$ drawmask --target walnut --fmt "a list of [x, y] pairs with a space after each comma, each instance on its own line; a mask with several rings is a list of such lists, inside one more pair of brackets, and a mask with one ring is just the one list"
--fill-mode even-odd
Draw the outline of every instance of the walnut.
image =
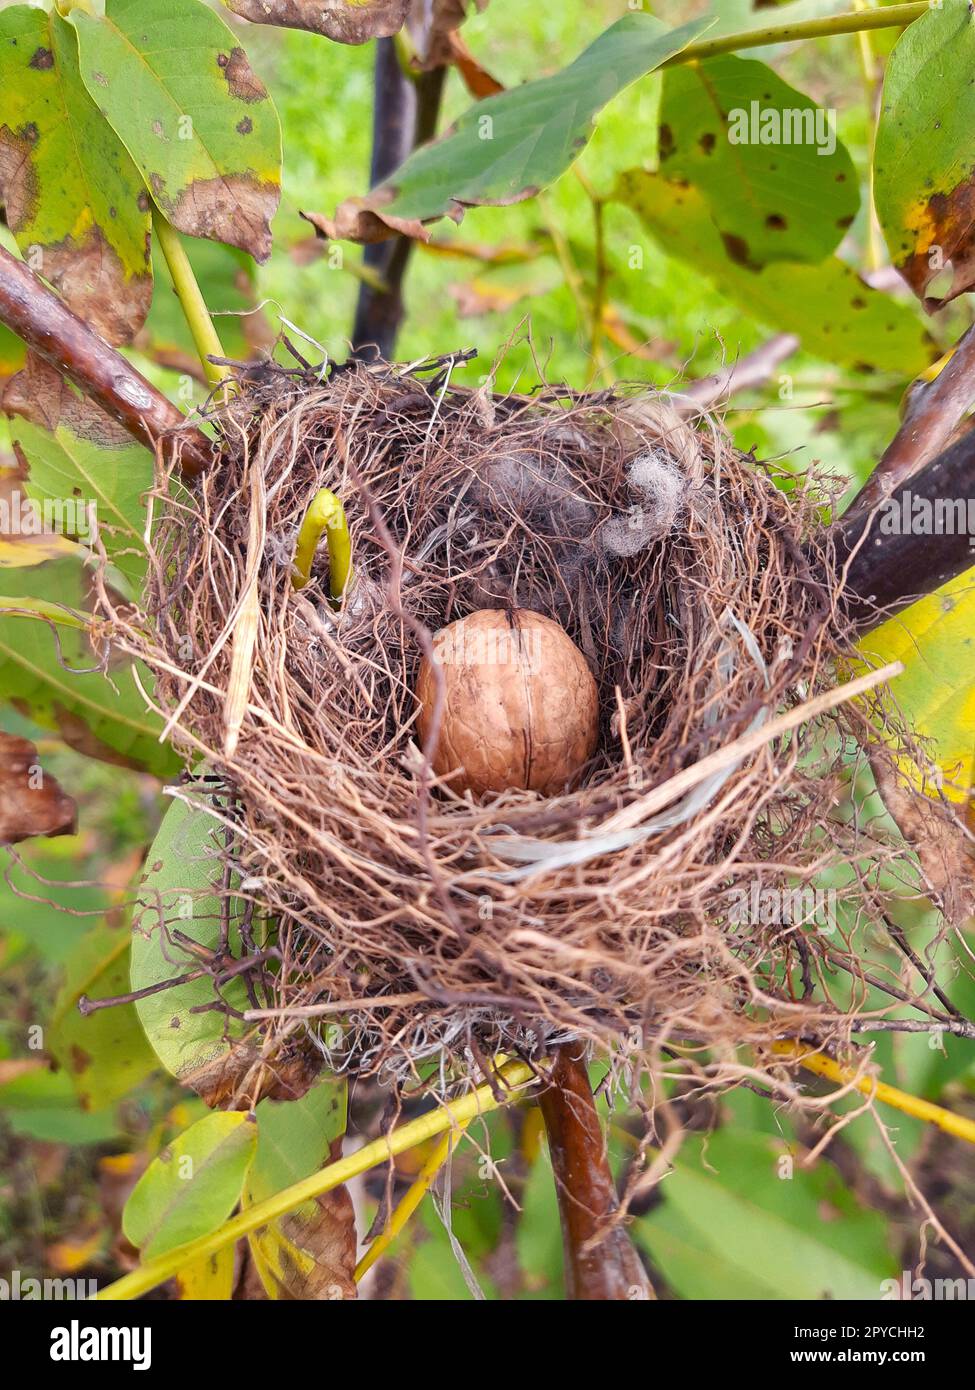
[[[434, 636], [434, 652], [444, 680], [443, 722], [431, 765], [438, 776], [447, 776], [453, 791], [470, 790], [475, 796], [512, 789], [534, 790], [548, 796], [562, 792], [593, 754], [598, 730], [598, 695], [595, 681], [582, 653], [555, 621], [527, 609], [479, 610], [445, 627]], [[415, 691], [421, 706], [419, 732], [425, 744], [435, 708], [437, 681], [430, 661], [423, 658]]]

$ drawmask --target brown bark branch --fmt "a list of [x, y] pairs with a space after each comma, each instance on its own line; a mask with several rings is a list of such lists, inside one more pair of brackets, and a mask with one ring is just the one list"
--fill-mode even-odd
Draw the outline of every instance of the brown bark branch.
[[[377, 42], [374, 83], [373, 142], [370, 175], [371, 188], [384, 181], [403, 163], [413, 149], [431, 139], [435, 133], [446, 69], [440, 66], [411, 78], [402, 69], [394, 38], [383, 38]], [[363, 263], [382, 278], [382, 289], [365, 282], [360, 285], [352, 336], [353, 357], [361, 360], [392, 359], [397, 334], [404, 315], [403, 282], [414, 244], [410, 238], [400, 235], [364, 247]]]
[[619, 1204], [608, 1160], [604, 1137], [595, 1106], [585, 1063], [578, 1044], [564, 1044], [553, 1049], [551, 1082], [538, 1099], [545, 1123], [558, 1198], [563, 1239], [566, 1297], [571, 1300], [617, 1301], [647, 1298], [652, 1292], [640, 1259], [623, 1227], [612, 1220]]
[[966, 507], [975, 502], [975, 431], [968, 431], [910, 479], [910, 487], [889, 495], [881, 510], [894, 509], [899, 517], [907, 519], [908, 531], [880, 527], [880, 511], [850, 510], [832, 527], [840, 560], [848, 564], [844, 600], [847, 611], [862, 632], [872, 627], [975, 565], [973, 538], [964, 525], [949, 532], [923, 534], [911, 522], [916, 504], [958, 502]]
[[21, 261], [0, 246], [0, 320], [23, 340], [30, 349], [74, 384], [140, 442], [153, 450], [159, 440], [178, 435], [182, 473], [193, 477], [212, 462], [213, 446], [200, 430], [188, 424], [181, 411], [79, 317]]
[[848, 514], [866, 513], [915, 475], [947, 446], [958, 426], [975, 401], [975, 326], [964, 334], [950, 359], [931, 383], [916, 388], [916, 396], [909, 401], [904, 421], [861, 491], [848, 510]]

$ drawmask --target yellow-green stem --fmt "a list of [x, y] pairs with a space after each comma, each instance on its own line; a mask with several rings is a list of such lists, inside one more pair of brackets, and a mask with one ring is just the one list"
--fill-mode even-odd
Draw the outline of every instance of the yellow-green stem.
[[949, 1134], [975, 1145], [975, 1121], [887, 1084], [870, 1074], [861, 1074], [851, 1067], [845, 1066], [819, 1052], [813, 1052], [799, 1044], [784, 1042], [775, 1045], [773, 1050], [779, 1055], [791, 1057], [808, 1070], [839, 1085], [852, 1085], [859, 1092], [913, 1117], [934, 1125]]
[[347, 1182], [371, 1168], [443, 1132], [464, 1127], [475, 1118], [517, 1098], [515, 1090], [528, 1084], [536, 1074], [526, 1063], [512, 1062], [499, 1069], [498, 1080], [507, 1091], [499, 1100], [490, 1084], [483, 1086], [416, 1119], [243, 1212], [207, 1236], [180, 1246], [142, 1265], [96, 1294], [99, 1300], [132, 1300], [166, 1281], [191, 1262], [210, 1256], [230, 1243], [283, 1216], [299, 1206]]
[[357, 1283], [389, 1247], [404, 1228], [421, 1203], [432, 1183], [464, 1133], [466, 1125], [445, 1133], [423, 1166], [414, 1182], [395, 1208], [383, 1230], [371, 1243], [356, 1267], [355, 1278]]
[[788, 24], [773, 24], [763, 28], [725, 35], [692, 43], [664, 63], [663, 67], [679, 65], [745, 49], [787, 42], [794, 42], [884, 28], [906, 26], [926, 13], [930, 7], [929, 0], [920, 0], [916, 3], [901, 4], [868, 11], [860, 11]]
[[96, 621], [93, 617], [82, 617], [52, 601], [32, 597], [0, 596], [0, 612], [5, 617], [20, 617], [47, 622], [91, 632], [94, 628]]
[[315, 554], [323, 532], [327, 535], [330, 570], [330, 597], [334, 606], [340, 602], [348, 586], [352, 573], [351, 542], [344, 508], [340, 499], [328, 489], [322, 489], [314, 497], [303, 519], [296, 545], [294, 563], [293, 588], [300, 589], [308, 583]]
[[203, 368], [211, 385], [217, 385], [226, 379], [225, 369], [210, 362], [209, 357], [225, 357], [224, 351], [179, 234], [154, 204], [152, 214], [153, 230], [166, 261], [174, 287]]

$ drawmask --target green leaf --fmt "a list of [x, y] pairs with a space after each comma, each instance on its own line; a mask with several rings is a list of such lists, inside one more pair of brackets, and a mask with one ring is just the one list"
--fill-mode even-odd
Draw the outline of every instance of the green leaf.
[[505, 205], [529, 199], [566, 170], [589, 142], [596, 112], [630, 84], [677, 53], [708, 27], [707, 21], [694, 21], [672, 30], [648, 14], [630, 13], [618, 20], [563, 71], [491, 97], [470, 108], [443, 138], [418, 150], [384, 183], [365, 198], [352, 200], [339, 208], [334, 225], [316, 218], [316, 225], [351, 239], [374, 240], [394, 229], [421, 236], [421, 223], [447, 214], [459, 221], [465, 207], [475, 205]]
[[662, 1205], [633, 1224], [633, 1233], [679, 1297], [689, 1299], [746, 1298], [765, 1300], [877, 1299], [882, 1280], [896, 1273], [896, 1262], [887, 1250], [885, 1224], [880, 1214], [862, 1210], [827, 1163], [808, 1170], [788, 1161], [780, 1142], [758, 1135], [720, 1131], [703, 1144], [692, 1140], [685, 1143], [672, 1173], [661, 1186]]
[[150, 452], [135, 442], [100, 442], [81, 436], [64, 423], [52, 432], [17, 416], [11, 420], [11, 437], [20, 447], [30, 467], [25, 487], [27, 494], [42, 503], [48, 501], [69, 512], [83, 530], [79, 537], [77, 526], [73, 534], [87, 545], [95, 543], [91, 533], [93, 521], [109, 558], [132, 586], [133, 595], [140, 596], [147, 563], [143, 536], [146, 518], [145, 495], [153, 485], [153, 461]]
[[[944, 795], [957, 802], [966, 802], [975, 774], [972, 757], [975, 750], [975, 569], [971, 569], [869, 633], [860, 643], [860, 648], [871, 660], [882, 664], [901, 660], [905, 671], [889, 682], [890, 691], [916, 732], [934, 743], [934, 759], [944, 775]], [[910, 775], [912, 766], [908, 762], [903, 769]]]
[[46, 964], [62, 965], [71, 958], [97, 914], [111, 907], [110, 892], [97, 884], [98, 864], [86, 856], [84, 837], [78, 836], [25, 846], [21, 865], [12, 861], [4, 865], [0, 881], [0, 935], [4, 937], [3, 960], [5, 966], [10, 964], [12, 947], [34, 950]]
[[225, 0], [230, 10], [252, 22], [304, 30], [323, 35], [344, 44], [361, 44], [373, 38], [392, 36], [402, 27], [410, 8], [410, 0]]
[[271, 250], [270, 222], [280, 198], [281, 135], [276, 109], [231, 30], [200, 0], [107, 0], [103, 19], [75, 8], [68, 18], [78, 31], [82, 77], [90, 93], [132, 156], [159, 207], [178, 229], [189, 234], [227, 242], [265, 261]]
[[153, 292], [148, 246], [149, 202], [137, 168], [80, 80], [76, 36], [60, 15], [25, 6], [15, 6], [0, 13], [0, 84], [5, 96], [0, 135], [0, 202], [5, 204], [6, 218], [26, 259], [57, 288], [71, 306], [111, 343], [129, 343], [145, 319]]
[[[19, 597], [11, 594], [0, 594], [0, 611], [7, 609], [15, 610], [17, 615], [32, 616], [45, 623], [71, 628], [81, 631], [87, 631], [88, 624], [83, 616], [66, 610], [58, 604], [46, 599], [25, 595]], [[64, 547], [59, 546], [55, 554], [74, 554], [76, 549], [70, 542], [65, 542]], [[0, 568], [7, 567], [7, 560], [0, 546]], [[49, 557], [42, 552], [36, 561], [30, 562], [39, 564]], [[11, 567], [16, 568], [25, 567], [14, 563]]]
[[[975, 163], [972, 156], [972, 131], [975, 124], [975, 14], [967, 0], [946, 0], [911, 24], [901, 36], [887, 64], [874, 156], [876, 210], [894, 263], [928, 309], [935, 310], [975, 285]], [[952, 284], [943, 296], [924, 299], [929, 285], [951, 262]]]
[[857, 175], [847, 150], [838, 142], [828, 113], [761, 62], [727, 55], [692, 65], [676, 67], [665, 72], [660, 117], [660, 167], [670, 181], [688, 180], [700, 191], [732, 261], [754, 270], [775, 261], [820, 262], [836, 248], [860, 207]]
[[259, 1126], [258, 1150], [245, 1185], [245, 1195], [251, 1204], [260, 1202], [315, 1172], [324, 1165], [334, 1142], [345, 1134], [347, 1122], [347, 1080], [341, 1077], [327, 1077], [320, 1080], [300, 1099], [291, 1101], [262, 1100], [256, 1110]]
[[665, 73], [657, 71], [634, 83], [599, 112], [592, 138], [579, 158], [578, 167], [589, 189], [599, 198], [606, 200], [612, 196], [618, 176], [632, 168], [634, 160], [633, 133], [639, 131], [639, 153], [642, 166], [646, 168], [657, 167], [659, 119]]
[[118, 1138], [119, 1128], [115, 1113], [88, 1114], [81, 1111], [70, 1079], [62, 1072], [56, 1073], [43, 1068], [36, 1070], [29, 1070], [0, 1086], [0, 1114], [12, 1133], [47, 1142], [75, 1145], [97, 1144]]
[[[116, 665], [107, 676], [91, 668], [98, 664], [84, 632], [59, 626], [57, 642], [48, 624], [29, 617], [0, 613], [0, 698], [27, 707], [36, 723], [58, 732], [69, 745], [89, 755], [134, 765], [166, 778], [177, 770], [181, 762], [169, 746], [158, 741], [163, 724], [147, 705], [134, 677], [137, 672], [142, 689], [151, 690], [152, 676], [141, 663]], [[5, 570], [3, 577], [4, 593], [14, 601], [22, 597], [61, 604], [80, 613], [85, 607], [87, 575], [80, 559], [72, 557], [28, 569]]]
[[[200, 957], [169, 938], [173, 928], [209, 951], [218, 948], [221, 928], [220, 901], [212, 887], [221, 880], [222, 870], [217, 854], [222, 832], [214, 817], [174, 800], [146, 857], [146, 871], [138, 889], [133, 917], [130, 977], [132, 990], [140, 990], [199, 969]], [[243, 1025], [217, 1011], [204, 1009], [216, 999], [210, 977], [205, 976], [140, 999], [136, 1006], [144, 1032], [165, 1069], [210, 1101], [218, 1100], [226, 1085], [236, 1046], [241, 1059], [246, 1051], [239, 1043]], [[223, 999], [238, 1011], [249, 1007], [245, 986], [238, 977], [221, 990]], [[239, 947], [239, 939], [232, 933], [231, 947]]]
[[107, 922], [95, 926], [83, 938], [65, 966], [65, 980], [55, 1003], [48, 1034], [49, 1048], [75, 1086], [83, 1111], [100, 1110], [123, 1096], [157, 1067], [157, 1060], [142, 1031], [134, 1006], [130, 1004], [114, 1006], [83, 1017], [77, 1008], [81, 996], [96, 999], [128, 992], [130, 935], [127, 929], [110, 926]]
[[23, 341], [4, 325], [0, 323], [0, 378], [11, 375], [22, 368], [24, 364], [26, 350]]
[[[320, 1299], [353, 1297], [356, 1245], [353, 1210], [346, 1190], [341, 1189], [309, 1202], [249, 1235], [253, 1261], [270, 1298]], [[295, 1101], [262, 1101], [257, 1108], [259, 1135], [257, 1155], [244, 1184], [242, 1206], [246, 1209], [321, 1169], [346, 1130], [347, 1115], [347, 1082], [342, 1078], [325, 1078], [310, 1089], [304, 1097]]]
[[632, 170], [617, 185], [616, 198], [632, 207], [667, 252], [685, 260], [715, 281], [716, 285], [752, 318], [776, 329], [799, 334], [806, 350], [830, 361], [912, 377], [924, 369], [936, 354], [932, 343], [911, 309], [866, 286], [852, 269], [835, 257], [814, 266], [777, 263], [754, 272], [731, 261], [711, 220], [703, 195], [694, 187], [675, 184], [661, 176]]
[[237, 1112], [217, 1112], [200, 1119], [162, 1151], [138, 1181], [125, 1206], [122, 1225], [125, 1236], [147, 1260], [211, 1233], [227, 1219], [239, 1200], [243, 1181], [257, 1145], [257, 1125], [254, 1115]]
[[542, 1147], [534, 1163], [521, 1198], [522, 1211], [516, 1230], [516, 1245], [519, 1265], [526, 1285], [535, 1298], [553, 1300], [564, 1299], [563, 1245], [554, 1175], [547, 1148]]
[[[422, 1229], [423, 1238], [410, 1250], [406, 1269], [411, 1300], [417, 1302], [472, 1302], [474, 1296], [443, 1223], [433, 1205], [432, 1196], [428, 1194], [421, 1209], [412, 1220]], [[497, 1287], [482, 1263], [470, 1257], [464, 1240], [455, 1234], [486, 1301], [497, 1301], [499, 1297]]]

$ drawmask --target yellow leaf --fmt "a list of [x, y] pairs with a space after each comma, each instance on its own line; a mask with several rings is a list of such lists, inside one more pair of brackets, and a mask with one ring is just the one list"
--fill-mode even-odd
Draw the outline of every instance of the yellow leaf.
[[19, 467], [0, 466], [0, 568], [23, 568], [37, 565], [50, 558], [74, 552], [76, 546], [66, 536], [44, 525], [43, 513], [23, 491], [24, 481]]
[[38, 565], [49, 559], [60, 555], [72, 553], [75, 547], [63, 536], [49, 535], [36, 537], [23, 537], [13, 540], [6, 536], [0, 536], [0, 568], [23, 568]]
[[890, 689], [917, 734], [931, 740], [935, 763], [929, 778], [919, 776], [917, 770], [905, 762], [903, 769], [913, 783], [929, 794], [937, 794], [940, 785], [948, 799], [963, 804], [971, 793], [975, 763], [975, 569], [971, 569], [868, 634], [859, 644], [864, 655], [879, 664], [899, 660], [904, 664], [904, 673], [890, 682]]
[[231, 1299], [233, 1289], [235, 1245], [231, 1244], [185, 1266], [175, 1276], [180, 1299], [192, 1301], [227, 1301]]

